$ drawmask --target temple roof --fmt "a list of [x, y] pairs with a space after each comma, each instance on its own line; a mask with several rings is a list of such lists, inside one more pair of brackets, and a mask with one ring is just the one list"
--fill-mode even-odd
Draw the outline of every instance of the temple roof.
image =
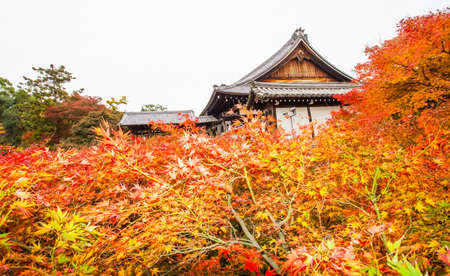
[[[299, 28], [294, 32], [289, 40], [273, 55], [249, 73], [231, 85], [226, 85], [214, 86], [214, 90], [208, 103], [200, 115], [211, 115], [211, 113], [220, 101], [217, 97], [222, 94], [229, 95], [244, 96], [248, 96], [255, 82], [257, 86], [261, 86], [261, 93], [275, 93], [272, 91], [284, 91], [283, 89], [290, 89], [290, 94], [276, 93], [274, 94], [296, 97], [300, 97], [303, 92], [311, 93], [315, 89], [315, 85], [322, 88], [321, 94], [331, 96], [338, 93], [331, 93], [331, 91], [337, 92], [345, 90], [332, 88], [338, 86], [332, 84], [341, 83], [346, 83], [348, 87], [352, 87], [348, 84], [354, 79], [338, 69], [322, 57], [309, 43], [308, 38], [303, 29]], [[301, 81], [297, 82], [293, 81], [289, 82], [264, 82], [264, 85], [260, 84], [273, 73], [294, 58], [297, 58], [300, 62], [305, 58], [332, 80], [322, 84], [316, 83], [313, 84], [307, 80], [304, 82]], [[324, 90], [326, 85], [329, 85], [330, 91], [326, 92]]]
[[239, 80], [231, 85], [229, 87], [234, 87], [258, 80], [281, 64], [297, 49], [303, 46], [310, 55], [318, 62], [321, 67], [340, 81], [351, 81], [353, 78], [338, 69], [322, 57], [309, 43], [307, 36], [302, 28], [299, 28], [292, 34], [291, 39], [284, 44], [278, 51], [265, 61], [249, 73]]
[[121, 121], [119, 123], [120, 126], [138, 126], [147, 125], [151, 121], [158, 122], [162, 122], [168, 124], [178, 124], [183, 123], [187, 119], [182, 115], [187, 114], [189, 119], [197, 122], [197, 124], [202, 125], [214, 123], [218, 122], [217, 118], [213, 116], [209, 115], [203, 116], [199, 116], [196, 120], [193, 110], [182, 110], [178, 111], [171, 111], [153, 112], [149, 111], [145, 112], [125, 112], [122, 117]]
[[304, 83], [300, 86], [296, 84], [290, 83], [271, 83], [257, 82], [250, 90], [255, 93], [255, 97], [260, 99], [279, 98], [301, 98], [330, 97], [334, 95], [340, 94], [344, 94], [348, 92], [355, 87], [353, 84], [347, 83], [334, 82], [334, 83], [329, 82], [325, 83]]
[[218, 122], [217, 118], [213, 116], [209, 115], [204, 115], [206, 116], [199, 116], [198, 119], [197, 124], [203, 124], [214, 123]]
[[190, 119], [193, 120], [195, 119], [194, 110], [182, 110], [180, 111], [173, 111], [151, 112], [152, 111], [144, 112], [125, 112], [119, 124], [121, 126], [134, 126], [145, 125], [149, 123], [150, 121], [161, 122], [168, 124], [177, 124], [182, 123], [187, 120], [182, 114], [187, 114]]

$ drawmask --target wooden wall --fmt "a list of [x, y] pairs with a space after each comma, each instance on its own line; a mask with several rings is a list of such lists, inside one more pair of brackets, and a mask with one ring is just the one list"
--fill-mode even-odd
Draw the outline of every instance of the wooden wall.
[[309, 81], [320, 82], [324, 82], [337, 81], [309, 60], [305, 59], [301, 60], [301, 62], [298, 58], [294, 58], [272, 73], [266, 78], [261, 81], [268, 82], [304, 82]]

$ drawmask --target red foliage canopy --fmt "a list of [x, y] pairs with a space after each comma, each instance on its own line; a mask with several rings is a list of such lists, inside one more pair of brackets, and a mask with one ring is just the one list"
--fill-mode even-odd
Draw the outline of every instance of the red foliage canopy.
[[62, 121], [75, 121], [85, 116], [89, 113], [95, 111], [101, 111], [105, 109], [104, 105], [100, 103], [101, 99], [100, 97], [86, 96], [76, 93], [70, 97], [66, 100], [52, 107], [50, 107], [46, 110], [45, 115], [47, 119], [55, 123]]

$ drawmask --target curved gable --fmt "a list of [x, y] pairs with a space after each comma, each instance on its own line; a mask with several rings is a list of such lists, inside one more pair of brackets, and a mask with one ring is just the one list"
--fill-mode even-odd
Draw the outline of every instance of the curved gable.
[[285, 64], [266, 76], [257, 80], [257, 81], [268, 82], [335, 82], [340, 80], [335, 78], [323, 70], [316, 64], [311, 60], [307, 59], [303, 59], [293, 58]]
[[273, 79], [284, 80], [288, 81], [296, 78], [300, 81], [305, 78], [321, 78], [325, 81], [333, 81], [350, 82], [353, 78], [338, 69], [326, 60], [310, 45], [306, 34], [303, 29], [299, 28], [294, 32], [289, 41], [282, 46], [277, 52], [264, 62], [242, 78], [228, 87], [232, 87], [246, 84], [253, 81], [261, 81]]
[[290, 83], [300, 85], [311, 83], [331, 83], [340, 82], [350, 84], [353, 78], [341, 71], [326, 60], [309, 44], [308, 38], [303, 29], [299, 28], [294, 32], [289, 40], [274, 54], [260, 65], [239, 80], [230, 85], [226, 85], [214, 86], [214, 90], [209, 101], [200, 115], [209, 115], [214, 114], [225, 108], [223, 104], [227, 102], [227, 96], [246, 98], [250, 94], [251, 88], [254, 82], [277, 83]]

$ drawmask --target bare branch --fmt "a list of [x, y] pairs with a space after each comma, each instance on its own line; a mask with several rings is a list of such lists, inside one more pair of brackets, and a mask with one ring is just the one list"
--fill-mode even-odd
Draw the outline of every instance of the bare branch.
[[254, 247], [260, 251], [262, 255], [265, 260], [275, 271], [279, 273], [280, 272], [280, 268], [276, 262], [264, 251], [254, 237], [249, 231], [245, 223], [239, 215], [234, 209], [231, 204], [231, 198], [229, 194], [228, 197], [228, 205], [230, 208], [235, 218], [241, 227], [244, 233], [251, 243], [253, 247]]
[[282, 229], [281, 224], [276, 220], [275, 219], [271, 213], [272, 212], [267, 211], [269, 217], [274, 225], [274, 227], [278, 232], [279, 239], [281, 240], [282, 246], [284, 250], [289, 251], [289, 246], [288, 246], [285, 238], [285, 234]]

